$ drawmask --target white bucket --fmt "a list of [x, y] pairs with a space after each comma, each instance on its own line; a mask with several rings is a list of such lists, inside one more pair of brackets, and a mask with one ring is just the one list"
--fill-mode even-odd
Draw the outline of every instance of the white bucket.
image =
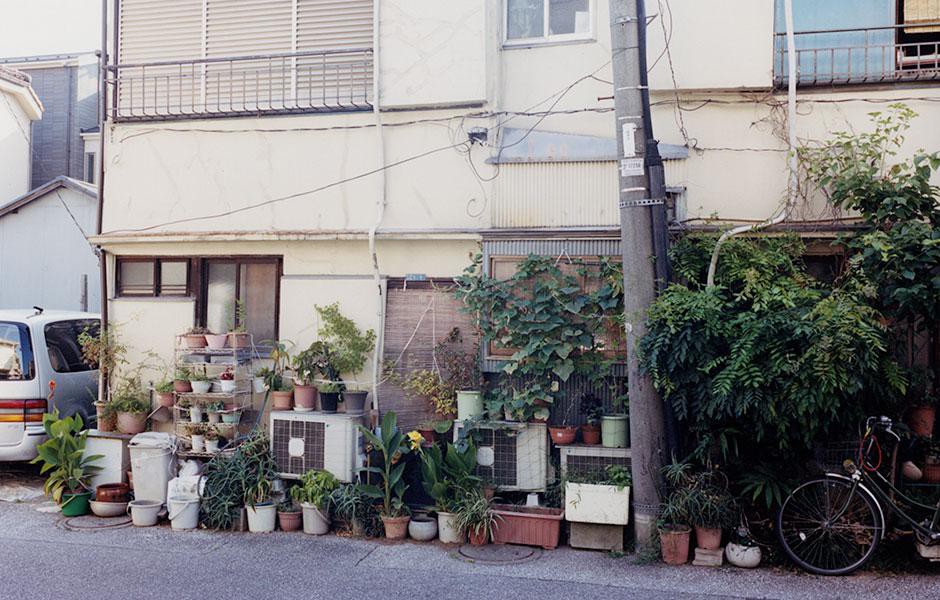
[[305, 534], [320, 535], [328, 533], [330, 529], [330, 519], [328, 511], [321, 511], [315, 504], [305, 503], [301, 503], [303, 514], [303, 530]]
[[131, 514], [133, 525], [139, 527], [147, 527], [156, 525], [159, 513], [162, 507], [162, 503], [158, 501], [146, 500], [134, 500], [129, 503], [128, 508]]
[[248, 519], [248, 523], [249, 531], [253, 533], [266, 533], [274, 531], [276, 520], [276, 506], [273, 504], [259, 504], [254, 507], [246, 506], [246, 511]]
[[438, 512], [438, 538], [443, 543], [452, 544], [465, 543], [465, 537], [463, 533], [457, 525], [456, 515], [452, 513], [442, 512]]
[[170, 497], [167, 502], [172, 529], [177, 530], [189, 530], [194, 529], [198, 526], [199, 508], [199, 499], [192, 497]]

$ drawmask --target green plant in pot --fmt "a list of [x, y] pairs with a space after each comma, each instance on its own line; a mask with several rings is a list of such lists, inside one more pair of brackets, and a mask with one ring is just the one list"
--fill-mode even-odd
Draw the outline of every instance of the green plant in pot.
[[435, 502], [435, 508], [438, 514], [438, 533], [440, 541], [444, 543], [462, 543], [464, 539], [464, 532], [457, 521], [456, 511], [459, 499], [470, 489], [480, 487], [482, 483], [481, 479], [475, 475], [477, 449], [469, 438], [459, 445], [449, 444], [443, 449], [436, 445], [421, 449], [421, 458], [422, 483], [426, 492]]
[[302, 509], [293, 501], [283, 501], [277, 505], [277, 518], [279, 528], [283, 531], [295, 531], [301, 528], [302, 524]]
[[190, 379], [192, 376], [192, 371], [189, 367], [177, 367], [174, 373], [173, 380], [173, 388], [176, 393], [187, 393], [192, 392], [192, 387], [190, 383]]
[[472, 487], [464, 490], [456, 500], [455, 508], [456, 522], [458, 528], [466, 532], [472, 545], [485, 545], [491, 540], [494, 530], [498, 525], [500, 518], [494, 511], [490, 500], [486, 498], [481, 487]]
[[358, 536], [376, 536], [381, 535], [384, 528], [373, 504], [373, 499], [364, 493], [361, 485], [353, 484], [345, 484], [338, 487], [331, 495], [331, 501], [336, 519], [343, 521], [352, 534]]
[[292, 357], [292, 366], [295, 377], [294, 395], [295, 409], [301, 411], [315, 410], [318, 392], [315, 382], [319, 374], [325, 370], [328, 357], [322, 341], [315, 341], [307, 348]]
[[115, 386], [112, 396], [111, 407], [117, 415], [117, 430], [125, 434], [136, 434], [145, 431], [148, 416], [151, 410], [149, 395], [138, 378], [134, 376], [121, 379]]
[[250, 344], [250, 336], [247, 332], [248, 320], [248, 312], [244, 301], [238, 299], [230, 309], [230, 315], [228, 321], [228, 339], [229, 345], [233, 348], [247, 348]]
[[62, 507], [62, 514], [69, 517], [83, 515], [88, 512], [91, 490], [89, 486], [91, 479], [101, 468], [93, 464], [103, 458], [103, 455], [85, 455], [85, 448], [87, 436], [81, 416], [77, 414], [61, 418], [56, 408], [53, 413], [43, 414], [43, 428], [48, 439], [37, 446], [38, 456], [32, 460], [31, 464], [43, 463], [39, 474], [47, 475], [43, 491]]
[[284, 375], [291, 360], [289, 350], [293, 343], [287, 340], [281, 341], [272, 341], [269, 357], [272, 362], [272, 367], [266, 367], [259, 370], [256, 375], [262, 377], [272, 400], [274, 410], [290, 410], [293, 405], [293, 383]]
[[691, 531], [691, 504], [689, 491], [690, 487], [692, 467], [687, 463], [682, 463], [675, 461], [664, 467], [663, 472], [668, 492], [661, 507], [661, 515], [659, 521], [659, 529], [660, 545], [663, 561], [671, 565], [678, 565], [685, 564], [688, 560]]
[[601, 429], [600, 424], [603, 414], [603, 406], [600, 398], [591, 392], [587, 392], [582, 397], [580, 403], [580, 409], [586, 420], [584, 424], [581, 425], [580, 430], [583, 443], [587, 445], [597, 445], [601, 443]]
[[319, 335], [325, 353], [322, 373], [329, 383], [340, 383], [342, 395], [340, 400], [344, 402], [347, 413], [358, 414], [363, 412], [368, 392], [360, 382], [347, 387], [343, 380], [344, 376], [350, 377], [357, 382], [361, 381], [363, 369], [369, 356], [375, 351], [376, 333], [371, 328], [363, 332], [355, 322], [342, 314], [338, 302], [330, 305], [315, 307], [321, 320]]
[[274, 530], [276, 519], [276, 507], [272, 500], [272, 492], [273, 486], [270, 479], [263, 477], [257, 479], [245, 488], [244, 501], [247, 514], [249, 531], [253, 533], [267, 533]]
[[411, 450], [407, 437], [397, 428], [397, 416], [392, 410], [384, 415], [381, 422], [379, 436], [363, 426], [358, 426], [367, 443], [382, 456], [382, 467], [369, 466], [364, 470], [378, 475], [381, 481], [380, 485], [365, 485], [361, 486], [364, 493], [371, 497], [382, 501], [381, 515], [387, 539], [404, 539], [407, 534], [410, 510], [403, 499], [407, 486], [402, 478], [406, 467], [403, 456]]
[[728, 492], [726, 476], [715, 468], [709, 468], [689, 476], [686, 483], [689, 520], [695, 531], [697, 547], [706, 550], [718, 550], [721, 546], [723, 530], [732, 527], [739, 521], [740, 513], [735, 498]]
[[108, 388], [102, 388], [98, 390], [98, 396], [94, 402], [97, 414], [97, 428], [102, 431], [113, 431], [116, 425], [116, 412], [110, 407], [111, 391], [116, 378], [114, 376], [120, 368], [128, 363], [126, 356], [127, 348], [120, 340], [118, 334], [118, 327], [112, 323], [108, 328], [86, 327], [77, 338], [80, 346], [82, 362], [93, 369], [98, 369], [101, 377], [110, 384]]
[[299, 484], [291, 488], [290, 493], [293, 500], [301, 505], [303, 512], [303, 527], [305, 534], [322, 535], [328, 533], [330, 529], [330, 505], [334, 491], [340, 486], [339, 482], [330, 472], [321, 470], [308, 470], [303, 475]]
[[173, 406], [175, 398], [174, 393], [174, 381], [167, 377], [154, 384], [154, 389], [159, 405], [169, 408]]

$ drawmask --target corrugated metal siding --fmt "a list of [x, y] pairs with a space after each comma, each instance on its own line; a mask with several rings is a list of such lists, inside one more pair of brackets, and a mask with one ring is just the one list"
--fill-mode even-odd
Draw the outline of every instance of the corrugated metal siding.
[[619, 219], [616, 163], [612, 161], [593, 162], [505, 164], [499, 167], [499, 175], [496, 179], [495, 194], [492, 211], [493, 227], [504, 228], [529, 227], [601, 226], [619, 225]]

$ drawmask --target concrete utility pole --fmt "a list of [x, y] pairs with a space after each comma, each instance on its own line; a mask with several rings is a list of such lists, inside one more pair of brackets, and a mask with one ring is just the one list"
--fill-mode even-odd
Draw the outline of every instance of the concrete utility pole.
[[658, 280], [664, 282], [668, 274], [665, 251], [664, 181], [662, 163], [652, 137], [646, 65], [646, 17], [644, 0], [612, 0], [611, 5], [611, 26], [612, 60], [618, 145], [620, 156], [619, 198], [623, 263], [632, 468], [636, 541], [639, 547], [647, 547], [654, 538], [656, 521], [659, 512], [661, 471], [664, 459], [663, 406], [650, 381], [639, 369], [638, 342], [645, 334], [646, 311], [654, 299]]

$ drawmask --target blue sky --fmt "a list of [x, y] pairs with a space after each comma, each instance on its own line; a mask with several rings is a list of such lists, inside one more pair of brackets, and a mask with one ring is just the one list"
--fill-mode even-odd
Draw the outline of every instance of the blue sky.
[[100, 16], [101, 0], [0, 0], [0, 56], [16, 56], [78, 52], [98, 49], [100, 43]]

